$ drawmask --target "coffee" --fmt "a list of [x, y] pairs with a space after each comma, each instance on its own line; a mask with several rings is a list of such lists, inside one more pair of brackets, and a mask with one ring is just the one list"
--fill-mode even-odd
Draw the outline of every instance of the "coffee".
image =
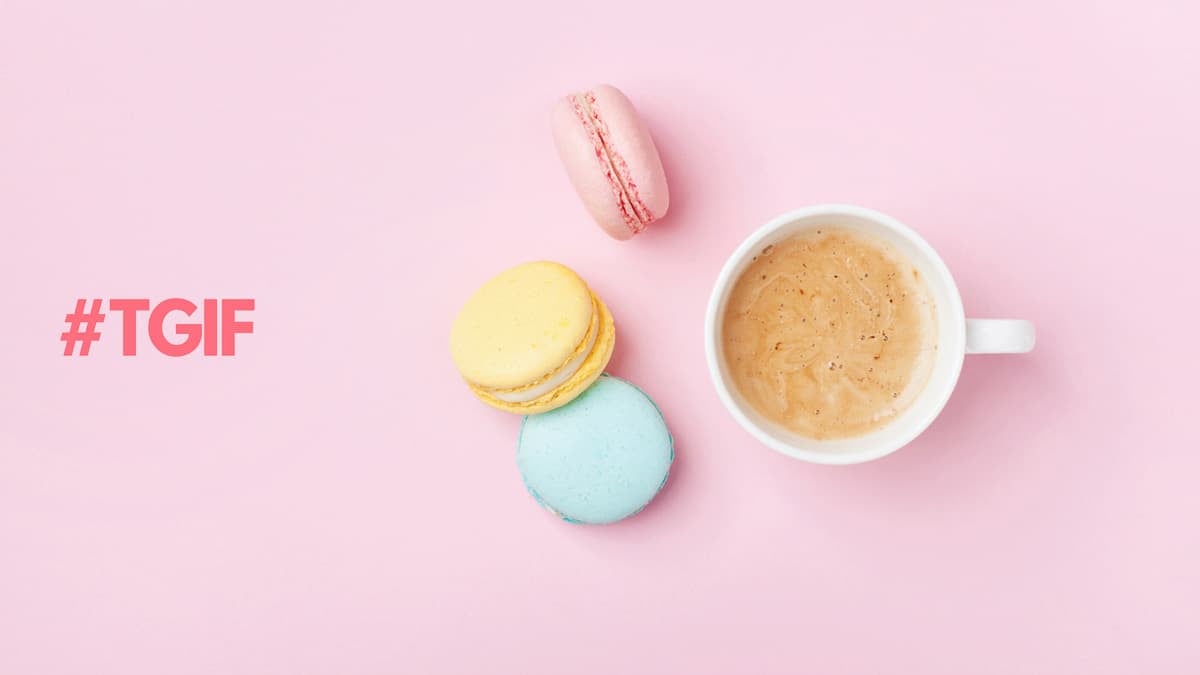
[[810, 230], [764, 248], [741, 274], [730, 293], [722, 322], [724, 358], [731, 377], [742, 397], [764, 417], [796, 433], [816, 439], [832, 439], [862, 435], [886, 425], [918, 397], [929, 378], [937, 347], [935, 305], [918, 270], [886, 241], [836, 227]]

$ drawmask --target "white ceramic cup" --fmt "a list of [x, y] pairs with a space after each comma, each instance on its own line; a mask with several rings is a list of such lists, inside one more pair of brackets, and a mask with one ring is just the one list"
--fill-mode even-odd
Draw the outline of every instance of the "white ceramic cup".
[[[852, 205], [828, 204], [798, 209], [776, 217], [744, 240], [727, 261], [717, 278], [708, 306], [705, 323], [705, 344], [710, 373], [720, 398], [735, 419], [758, 440], [774, 450], [799, 459], [822, 464], [855, 464], [883, 457], [906, 445], [924, 431], [943, 409], [956, 384], [966, 354], [1025, 353], [1034, 348], [1035, 329], [1029, 321], [1006, 319], [967, 319], [955, 281], [936, 251], [913, 230], [885, 214]], [[830, 440], [819, 440], [796, 434], [762, 416], [740, 396], [724, 362], [722, 324], [730, 290], [754, 256], [765, 247], [803, 231], [820, 227], [837, 227], [859, 232], [889, 242], [922, 273], [936, 307], [938, 349], [932, 372], [924, 390], [911, 405], [882, 428], [860, 436]]]

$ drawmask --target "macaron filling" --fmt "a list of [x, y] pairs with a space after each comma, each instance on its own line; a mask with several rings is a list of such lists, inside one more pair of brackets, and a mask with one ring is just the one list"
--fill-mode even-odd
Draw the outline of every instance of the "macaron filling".
[[589, 90], [581, 94], [575, 94], [569, 97], [573, 109], [593, 146], [596, 158], [609, 184], [621, 216], [633, 234], [640, 232], [656, 218], [640, 199], [636, 184], [633, 180], [628, 164], [615, 148], [608, 128], [599, 113], [594, 92]]
[[525, 403], [541, 398], [566, 382], [578, 372], [592, 352], [599, 333], [599, 314], [595, 306], [595, 301], [593, 297], [593, 314], [588, 332], [569, 360], [555, 370], [540, 378], [532, 384], [513, 389], [503, 389], [480, 387], [483, 391], [499, 400], [510, 403]]
[[515, 391], [488, 391], [489, 394], [500, 400], [511, 403], [525, 403], [539, 398], [549, 393], [569, 380], [582, 366], [590, 354], [595, 344], [598, 331], [594, 329], [590, 332], [590, 338], [585, 347], [570, 361], [558, 370], [546, 381], [528, 388]]

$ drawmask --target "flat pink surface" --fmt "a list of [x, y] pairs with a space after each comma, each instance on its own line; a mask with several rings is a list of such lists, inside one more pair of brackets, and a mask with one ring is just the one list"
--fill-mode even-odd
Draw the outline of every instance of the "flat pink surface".
[[[1194, 3], [1054, 2], [798, 2], [782, 13], [745, 2], [715, 10], [617, 1], [604, 8], [547, 0], [535, 3], [326, 3], [5, 3], [0, 12], [0, 621], [0, 673], [19, 675], [510, 673], [1196, 673], [1200, 561], [1196, 213], [1200, 62]], [[913, 445], [877, 463], [843, 469], [802, 464], [759, 447], [723, 412], [705, 370], [700, 327], [711, 281], [737, 241], [777, 212], [818, 201], [851, 201], [890, 212], [926, 235], [956, 274], [970, 315], [1029, 317], [1039, 325], [1039, 347], [1028, 357], [971, 358], [944, 416]], [[618, 526], [584, 529], [555, 521], [526, 496], [513, 461], [518, 419], [481, 407], [457, 380], [445, 344], [454, 311], [476, 285], [504, 266], [539, 257], [560, 260], [581, 272], [613, 308], [620, 337], [611, 369], [654, 395], [678, 439], [678, 461], [667, 489], [646, 512]], [[562, 93], [604, 80], [624, 88], [651, 124], [671, 182], [671, 214], [629, 244], [612, 241], [587, 220], [560, 167], [547, 128], [548, 105]], [[256, 334], [240, 338], [236, 358], [120, 356], [115, 319], [87, 358], [61, 356], [62, 318], [78, 297], [170, 297], [256, 297]]]

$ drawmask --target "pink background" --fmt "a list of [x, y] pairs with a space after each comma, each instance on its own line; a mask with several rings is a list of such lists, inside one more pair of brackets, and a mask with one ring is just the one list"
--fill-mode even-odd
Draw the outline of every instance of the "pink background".
[[[0, 12], [0, 656], [2, 674], [631, 673], [1196, 673], [1200, 564], [1196, 218], [1200, 60], [1194, 3], [1048, 2], [799, 2], [780, 12], [741, 1], [720, 9], [547, 1], [528, 3], [186, 3], [5, 3]], [[700, 326], [712, 279], [739, 239], [780, 211], [820, 201], [851, 201], [890, 212], [926, 235], [956, 273], [970, 315], [1028, 317], [1039, 325], [1039, 347], [1028, 357], [971, 358], [944, 416], [912, 446], [875, 464], [840, 469], [802, 464], [757, 446], [721, 408], [704, 366]], [[611, 371], [641, 384], [660, 404], [679, 442], [669, 487], [643, 515], [609, 528], [570, 527], [542, 512], [524, 492], [513, 461], [518, 420], [478, 405], [456, 378], [445, 343], [454, 311], [476, 285], [503, 267], [544, 257], [574, 266], [612, 306], [620, 335]], [[673, 190], [670, 216], [631, 244], [612, 242], [588, 222], [557, 163], [546, 122], [552, 98], [602, 80], [620, 85], [643, 111], [660, 146]], [[118, 324], [111, 317], [90, 358], [63, 358], [58, 335], [76, 297], [170, 297], [256, 297], [256, 334], [239, 338], [236, 358], [180, 357], [119, 357]]]

